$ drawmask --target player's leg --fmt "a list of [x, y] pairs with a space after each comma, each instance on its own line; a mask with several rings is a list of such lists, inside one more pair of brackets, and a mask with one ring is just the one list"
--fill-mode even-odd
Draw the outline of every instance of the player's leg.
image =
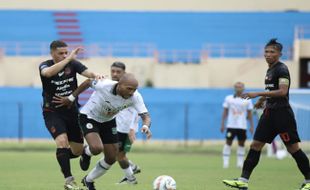
[[101, 138], [99, 134], [99, 129], [101, 124], [91, 119], [88, 119], [86, 115], [82, 114], [80, 114], [79, 119], [79, 124], [82, 131], [86, 140], [88, 145], [87, 145], [83, 148], [83, 152], [80, 159], [80, 165], [81, 169], [85, 171], [88, 170], [90, 164], [91, 156], [100, 154], [103, 150], [103, 144], [101, 140]]
[[237, 153], [237, 166], [238, 168], [242, 168], [243, 166], [244, 159], [245, 153], [245, 142], [247, 138], [246, 134], [246, 130], [240, 129], [239, 129], [237, 133], [238, 142]]
[[68, 113], [68, 116], [65, 117], [67, 129], [67, 135], [70, 147], [70, 158], [76, 158], [80, 156], [82, 154], [83, 150], [83, 145], [84, 141], [82, 132], [79, 126], [78, 119], [78, 113], [76, 112], [72, 112], [74, 113]]
[[82, 183], [89, 189], [87, 190], [91, 190], [95, 189], [94, 186], [94, 180], [105, 174], [114, 163], [115, 163], [117, 154], [118, 154], [118, 138], [116, 128], [116, 123], [114, 118], [112, 121], [107, 122], [103, 123], [100, 127], [98, 127], [99, 132], [104, 148], [103, 147], [104, 157], [99, 160], [94, 168], [90, 171], [88, 175], [83, 178]]
[[260, 119], [254, 135], [254, 139], [252, 143], [251, 144], [250, 149], [243, 164], [242, 172], [241, 177], [233, 180], [223, 180], [224, 184], [234, 188], [241, 189], [248, 189], [248, 182], [252, 173], [252, 172], [259, 162], [260, 157], [262, 148], [264, 147], [265, 143], [271, 143], [274, 138], [276, 137], [277, 133], [275, 128], [271, 126], [271, 122], [269, 113], [265, 110], [263, 115], [262, 115]]
[[227, 168], [229, 167], [229, 163], [231, 151], [231, 147], [233, 140], [235, 136], [234, 130], [229, 128], [228, 128], [226, 132], [226, 142], [223, 148], [222, 154], [223, 162], [223, 168]]
[[299, 145], [300, 139], [297, 130], [296, 122], [295, 120], [293, 111], [290, 109], [284, 109], [278, 112], [277, 111], [277, 115], [278, 127], [280, 131], [280, 136], [286, 147], [288, 151], [292, 156], [297, 164], [298, 167], [300, 171], [303, 175], [305, 179], [303, 186], [301, 189], [306, 190], [306, 189], [310, 189], [310, 169], [309, 160], [307, 156], [302, 150]]
[[118, 140], [119, 150], [117, 156], [117, 160], [120, 166], [123, 170], [125, 177], [124, 177], [120, 180], [119, 184], [124, 182], [133, 183], [137, 183], [132, 169], [126, 156], [126, 152], [129, 152], [131, 147], [131, 143], [128, 137], [128, 135], [129, 134], [125, 133], [118, 132]]
[[46, 127], [47, 128], [54, 139], [56, 144], [56, 158], [60, 167], [62, 172], [65, 179], [65, 186], [64, 184], [65, 189], [80, 189], [76, 184], [74, 181], [74, 177], [72, 176], [70, 162], [70, 158], [71, 150], [69, 144], [65, 122], [62, 117], [55, 112], [44, 112], [43, 114]]

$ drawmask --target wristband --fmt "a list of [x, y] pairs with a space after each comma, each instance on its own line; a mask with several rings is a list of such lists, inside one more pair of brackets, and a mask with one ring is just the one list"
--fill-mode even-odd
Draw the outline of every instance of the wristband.
[[75, 98], [72, 94], [68, 96], [68, 99], [72, 102], [74, 102]]
[[150, 128], [146, 125], [143, 125], [142, 128], [144, 128], [144, 127], [148, 129]]

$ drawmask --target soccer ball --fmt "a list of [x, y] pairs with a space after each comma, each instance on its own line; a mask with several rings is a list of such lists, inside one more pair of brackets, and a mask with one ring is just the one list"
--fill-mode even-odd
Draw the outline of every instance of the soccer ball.
[[160, 175], [162, 176], [159, 176], [154, 180], [153, 185], [153, 190], [176, 190], [176, 181], [170, 176], [164, 175]]

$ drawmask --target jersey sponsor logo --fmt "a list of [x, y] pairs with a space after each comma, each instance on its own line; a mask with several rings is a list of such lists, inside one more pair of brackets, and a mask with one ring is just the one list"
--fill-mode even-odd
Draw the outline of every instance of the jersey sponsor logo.
[[92, 129], [93, 127], [92, 123], [87, 123], [86, 126], [87, 129]]
[[268, 88], [274, 88], [276, 86], [273, 84], [266, 84], [265, 87]]
[[58, 81], [52, 80], [51, 81], [52, 84], [58, 85], [62, 85], [69, 82], [73, 82], [74, 81], [74, 77], [70, 77], [70, 78], [63, 80]]

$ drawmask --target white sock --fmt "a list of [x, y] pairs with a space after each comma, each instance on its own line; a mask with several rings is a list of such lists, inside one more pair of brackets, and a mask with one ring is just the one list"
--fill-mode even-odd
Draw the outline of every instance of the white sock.
[[89, 146], [86, 146], [84, 149], [86, 155], [90, 156], [94, 156], [93, 155], [90, 150]]
[[128, 160], [130, 167], [133, 169], [137, 167], [136, 163], [135, 165], [131, 160]]
[[87, 182], [92, 182], [96, 179], [103, 175], [108, 171], [111, 166], [112, 165], [107, 164], [104, 159], [104, 157], [100, 159], [97, 163], [95, 167], [96, 168], [93, 168], [87, 176], [86, 179]]
[[243, 165], [245, 153], [245, 147], [239, 146], [238, 146], [237, 151], [237, 167], [242, 167]]
[[230, 146], [226, 144], [225, 144], [223, 148], [223, 167], [225, 168], [229, 167], [229, 162], [231, 151], [231, 146]]
[[133, 177], [133, 171], [131, 166], [130, 165], [127, 169], [123, 169], [125, 175], [127, 179], [133, 179], [134, 175]]

